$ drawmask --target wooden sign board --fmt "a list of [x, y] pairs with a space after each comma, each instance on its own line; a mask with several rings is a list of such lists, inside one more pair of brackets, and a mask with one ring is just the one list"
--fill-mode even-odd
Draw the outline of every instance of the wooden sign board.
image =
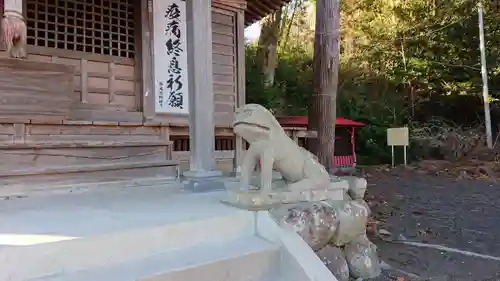
[[409, 146], [409, 131], [407, 127], [402, 127], [398, 128], [391, 128], [387, 129], [387, 142], [388, 146]]
[[153, 1], [154, 59], [154, 66], [153, 64], [155, 87], [155, 107], [156, 113], [164, 113], [185, 114], [189, 114], [189, 89], [188, 80], [187, 45], [187, 25], [186, 2], [181, 0], [163, 0], [161, 1]]
[[407, 148], [409, 145], [409, 131], [407, 127], [402, 127], [398, 128], [391, 128], [387, 129], [387, 142], [388, 146], [391, 146], [392, 160], [392, 166], [394, 167], [395, 162], [394, 161], [394, 147], [397, 146], [403, 146], [404, 150], [404, 163], [406, 166], [407, 162]]

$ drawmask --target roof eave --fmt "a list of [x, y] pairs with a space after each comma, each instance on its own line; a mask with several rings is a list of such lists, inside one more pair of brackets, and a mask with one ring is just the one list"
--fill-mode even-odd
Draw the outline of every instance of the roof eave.
[[248, 26], [254, 23], [277, 10], [290, 1], [291, 0], [247, 0], [247, 7], [245, 13], [245, 26]]

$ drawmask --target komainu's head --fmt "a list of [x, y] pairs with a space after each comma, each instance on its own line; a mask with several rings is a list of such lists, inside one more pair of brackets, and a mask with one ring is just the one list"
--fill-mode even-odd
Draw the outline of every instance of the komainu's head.
[[269, 110], [262, 106], [257, 104], [247, 104], [237, 110], [235, 120], [233, 123], [233, 130], [235, 134], [241, 137], [250, 143], [265, 139], [269, 139], [274, 135], [280, 134], [284, 135], [285, 134], [280, 124]]

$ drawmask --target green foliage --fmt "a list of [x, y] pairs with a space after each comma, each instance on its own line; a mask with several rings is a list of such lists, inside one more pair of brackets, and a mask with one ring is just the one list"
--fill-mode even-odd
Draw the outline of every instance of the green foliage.
[[[390, 163], [390, 150], [386, 144], [386, 129], [390, 127], [408, 125], [412, 128], [437, 117], [461, 125], [476, 124], [482, 113], [481, 97], [482, 85], [480, 63], [478, 18], [476, 2], [467, 0], [432, 1], [424, 0], [402, 1], [370, 0], [347, 0], [341, 2], [342, 13], [341, 22], [341, 60], [337, 101], [337, 115], [370, 124], [359, 130], [357, 137], [358, 154], [362, 163]], [[247, 93], [248, 101], [260, 103], [280, 114], [297, 115], [306, 115], [312, 92], [312, 58], [314, 35], [310, 22], [312, 9], [302, 9], [289, 20], [290, 37], [281, 38], [278, 54], [279, 59], [275, 77], [275, 85], [265, 88], [259, 69], [255, 65], [255, 46], [247, 47]], [[484, 17], [487, 63], [491, 101], [500, 99], [500, 14], [492, 1], [485, 4]], [[289, 5], [295, 5], [297, 0]]]
[[[393, 126], [402, 125], [404, 110], [400, 105], [402, 104], [397, 93], [397, 84], [387, 81], [380, 77], [366, 76], [350, 71], [341, 71], [339, 81], [338, 116], [342, 116], [369, 124], [357, 131], [357, 148], [362, 162], [367, 163], [385, 162], [390, 161], [390, 150], [385, 146], [386, 129]], [[310, 103], [310, 98], [312, 94], [312, 57], [304, 53], [296, 52], [282, 55], [276, 70], [276, 84], [271, 87], [265, 87], [263, 77], [256, 64], [256, 47], [249, 46], [246, 51], [247, 59], [247, 102], [258, 103], [270, 108], [279, 115], [307, 115], [307, 108]], [[372, 95], [378, 96], [377, 101], [370, 101]]]
[[258, 103], [272, 109], [277, 113], [281, 115], [302, 115], [307, 114], [307, 107], [310, 102], [312, 83], [312, 56], [303, 52], [287, 53], [279, 56], [279, 62], [276, 70], [275, 77], [276, 83], [270, 87], [264, 86], [264, 78], [257, 64], [256, 59], [257, 51], [255, 46], [248, 46], [246, 50], [247, 84], [247, 102]]

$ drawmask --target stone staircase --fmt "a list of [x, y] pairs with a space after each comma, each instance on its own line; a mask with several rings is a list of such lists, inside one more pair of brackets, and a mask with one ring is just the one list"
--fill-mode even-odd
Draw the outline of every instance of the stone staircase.
[[174, 251], [153, 255], [142, 259], [70, 273], [58, 276], [44, 278], [40, 280], [61, 281], [85, 281], [92, 280], [125, 281], [142, 280], [146, 281], [159, 280], [237, 280], [245, 281], [250, 280], [280, 280], [280, 269], [274, 267], [279, 266], [280, 254], [280, 248], [255, 236], [243, 236], [239, 238], [216, 244], [208, 243]]
[[209, 281], [296, 281], [312, 280], [319, 281], [336, 280], [302, 239], [293, 232], [281, 229], [271, 218], [267, 212], [247, 212], [220, 204], [224, 192], [212, 192], [204, 194], [195, 194], [182, 191], [179, 186], [158, 185], [139, 188], [134, 187], [99, 189], [81, 193], [31, 197], [4, 201], [0, 209], [0, 280], [19, 281], [134, 281], [200, 280]]

